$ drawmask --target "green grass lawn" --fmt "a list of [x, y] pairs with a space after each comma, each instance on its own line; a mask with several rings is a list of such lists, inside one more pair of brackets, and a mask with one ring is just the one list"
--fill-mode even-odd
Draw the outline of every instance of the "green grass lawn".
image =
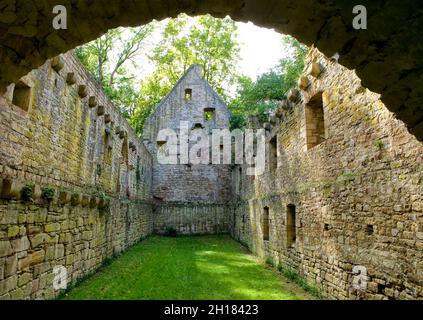
[[206, 236], [180, 237], [176, 238], [153, 236], [139, 243], [127, 251], [108, 266], [103, 268], [97, 273], [66, 293], [62, 298], [67, 299], [217, 299], [311, 299], [310, 295], [294, 284], [282, 277], [279, 273], [257, 261], [244, 247], [227, 236]]

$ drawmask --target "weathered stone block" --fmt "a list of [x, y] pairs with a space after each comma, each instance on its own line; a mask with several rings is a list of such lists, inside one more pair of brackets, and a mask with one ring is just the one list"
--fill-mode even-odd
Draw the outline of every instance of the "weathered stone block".
[[22, 183], [16, 180], [8, 179], [3, 179], [2, 181], [1, 198], [4, 199], [20, 199], [21, 197], [21, 192], [23, 185]]
[[79, 85], [78, 88], [78, 94], [81, 98], [85, 98], [88, 94], [87, 88], [86, 85]]
[[31, 246], [32, 248], [36, 248], [42, 245], [46, 241], [47, 235], [42, 233], [43, 234], [38, 234], [30, 238]]
[[320, 63], [316, 62], [311, 62], [307, 70], [307, 74], [312, 76], [316, 78], [321, 74], [321, 67]]
[[72, 85], [76, 83], [76, 77], [74, 72], [69, 72], [66, 77], [66, 81], [68, 85]]
[[19, 268], [20, 270], [24, 270], [33, 265], [35, 265], [43, 262], [45, 257], [45, 252], [44, 250], [40, 250], [30, 254], [25, 258], [19, 261]]
[[310, 82], [307, 76], [301, 76], [298, 81], [298, 85], [300, 89], [305, 90], [309, 87], [310, 83]]
[[19, 287], [23, 286], [32, 281], [32, 274], [30, 273], [24, 273], [20, 275], [18, 279], [18, 285]]
[[47, 233], [51, 232], [55, 232], [60, 231], [60, 224], [58, 223], [49, 223], [51, 224], [46, 224], [44, 227], [44, 231]]
[[71, 193], [67, 191], [60, 191], [59, 194], [58, 200], [59, 204], [66, 204], [70, 202], [71, 200]]
[[20, 227], [16, 225], [9, 227], [7, 233], [8, 238], [12, 238], [18, 235], [19, 235], [20, 231]]
[[96, 97], [94, 96], [90, 96], [88, 100], [88, 106], [91, 108], [95, 108], [97, 105]]
[[90, 207], [93, 208], [98, 206], [100, 200], [99, 198], [95, 196], [91, 196], [90, 199]]
[[14, 275], [10, 277], [5, 279], [5, 280], [0, 281], [0, 293], [6, 293], [16, 288], [17, 286], [18, 276], [16, 275]]
[[13, 252], [19, 252], [27, 250], [30, 248], [30, 243], [27, 237], [25, 235], [24, 237], [10, 241], [10, 243], [12, 247]]
[[101, 105], [99, 107], [98, 105], [97, 111], [97, 115], [100, 116], [104, 115], [105, 113], [105, 107]]
[[110, 123], [111, 121], [111, 115], [109, 114], [105, 114], [104, 119], [105, 123]]
[[80, 204], [81, 204], [82, 200], [82, 195], [78, 193], [74, 193], [73, 195], [72, 193], [71, 200], [71, 204], [72, 206], [76, 206]]
[[62, 57], [60, 56], [56, 56], [58, 57], [54, 57], [51, 61], [51, 65], [52, 69], [59, 73], [63, 68], [64, 66], [64, 62]]
[[18, 264], [18, 256], [19, 255], [15, 254], [7, 258], [6, 259], [5, 268], [5, 272], [4, 276], [7, 277], [8, 277], [15, 274], [17, 270]]
[[90, 203], [90, 196], [85, 194], [81, 196], [83, 197], [82, 198], [81, 205], [85, 207], [89, 205]]
[[299, 98], [299, 91], [296, 89], [291, 89], [288, 94], [288, 100], [292, 102], [296, 102]]

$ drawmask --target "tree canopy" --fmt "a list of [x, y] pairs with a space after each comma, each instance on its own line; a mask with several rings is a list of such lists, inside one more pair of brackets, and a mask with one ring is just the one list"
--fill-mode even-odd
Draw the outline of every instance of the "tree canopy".
[[[263, 119], [276, 108], [280, 100], [285, 98], [288, 91], [294, 86], [304, 67], [306, 48], [290, 36], [281, 36], [281, 40], [290, 51], [288, 57], [283, 59], [272, 69], [253, 80], [239, 72], [240, 48], [237, 26], [230, 18], [218, 19], [208, 15], [191, 18], [183, 13], [176, 18], [166, 20], [160, 23], [155, 22], [138, 28], [120, 28], [112, 30], [98, 39], [76, 49], [77, 56], [102, 85], [105, 92], [120, 109], [137, 133], [141, 135], [145, 120], [188, 68], [191, 64], [201, 64], [205, 78], [222, 98], [227, 102], [232, 112], [231, 128], [243, 128], [247, 115], [261, 115]], [[146, 58], [142, 62], [155, 67], [151, 74], [137, 82], [136, 77], [137, 59], [141, 52]], [[227, 90], [231, 87], [236, 87], [235, 96], [230, 96]], [[156, 38], [160, 38], [150, 49], [146, 46]]]
[[[132, 116], [140, 96], [134, 82], [135, 77], [134, 70], [137, 66], [136, 59], [144, 47], [145, 42], [152, 34], [155, 27], [155, 23], [136, 28], [119, 28], [111, 30], [107, 33], [99, 38], [76, 49], [76, 55], [102, 86], [104, 91], [121, 110], [124, 116], [128, 117]], [[132, 70], [128, 68], [128, 63], [132, 63]]]
[[289, 90], [294, 87], [304, 67], [304, 60], [308, 49], [292, 37], [284, 36], [283, 40], [287, 48], [291, 49], [289, 56], [280, 60], [278, 65], [271, 70], [258, 77], [256, 81], [244, 76], [239, 77], [237, 92], [235, 98], [230, 101], [229, 106], [232, 112], [231, 125], [232, 128], [242, 128], [245, 124], [246, 117], [249, 115], [258, 115], [262, 121], [277, 107], [280, 100], [285, 99]]

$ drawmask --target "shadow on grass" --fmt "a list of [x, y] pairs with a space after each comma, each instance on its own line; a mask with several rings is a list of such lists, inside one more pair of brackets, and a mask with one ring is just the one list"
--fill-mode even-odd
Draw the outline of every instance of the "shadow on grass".
[[292, 286], [287, 286], [286, 280], [275, 271], [270, 269], [259, 263], [249, 254], [247, 250], [228, 236], [180, 237], [176, 238], [153, 236], [136, 245], [110, 264], [100, 272], [87, 279], [64, 295], [63, 299], [213, 299], [274, 299], [278, 300], [311, 298], [301, 289], [292, 290]]

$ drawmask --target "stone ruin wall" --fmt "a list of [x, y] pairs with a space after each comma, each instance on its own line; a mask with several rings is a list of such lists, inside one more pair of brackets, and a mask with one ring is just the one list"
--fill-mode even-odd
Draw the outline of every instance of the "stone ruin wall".
[[[54, 266], [63, 266], [67, 267], [67, 280], [68, 284], [96, 270], [105, 259], [121, 252], [140, 239], [151, 233], [153, 228], [151, 202], [152, 158], [124, 119], [72, 53], [67, 53], [46, 63], [23, 78], [19, 84], [10, 86], [5, 96], [0, 97], [0, 271], [0, 299], [46, 299], [56, 297], [59, 291], [53, 288]], [[47, 202], [46, 195], [54, 190], [53, 200]]]
[[[236, 192], [239, 204], [234, 208], [232, 236], [247, 245], [254, 253], [285, 268], [291, 268], [317, 287], [328, 297], [340, 299], [423, 299], [423, 145], [407, 132], [405, 126], [388, 111], [377, 95], [363, 88], [356, 73], [328, 60], [314, 49], [309, 53], [306, 71], [299, 82], [299, 88], [290, 92], [289, 102], [284, 101], [269, 122], [263, 125], [267, 132], [267, 141], [277, 136], [277, 168], [271, 169], [269, 157], [266, 171], [262, 176], [250, 177], [241, 175], [235, 171], [234, 190], [242, 183], [241, 191]], [[306, 144], [315, 143], [313, 134], [318, 126], [312, 121], [320, 117], [305, 110], [319, 99], [321, 93], [325, 124], [324, 141], [309, 149]], [[355, 266], [364, 266], [367, 274], [367, 285], [360, 289], [353, 288]], [[292, 245], [292, 229], [288, 220], [290, 204], [295, 205], [296, 218], [295, 222], [296, 238]], [[265, 207], [269, 207], [269, 240], [263, 240], [265, 236]]]
[[[363, 88], [354, 72], [326, 59], [314, 49], [310, 54], [306, 73], [299, 83], [299, 92], [293, 91], [266, 125], [269, 140], [277, 136], [277, 168], [270, 169], [272, 158], [264, 175], [255, 177], [244, 176], [237, 167], [232, 172], [233, 189], [224, 194], [234, 201], [229, 204], [212, 199], [214, 203], [179, 202], [151, 205], [153, 159], [125, 121], [71, 53], [48, 62], [22, 79], [16, 88], [9, 86], [6, 96], [0, 97], [0, 195], [0, 299], [21, 298], [54, 298], [58, 293], [52, 287], [54, 266], [62, 265], [67, 268], [69, 283], [96, 270], [105, 258], [118, 253], [153, 231], [160, 233], [170, 224], [183, 233], [218, 233], [230, 230], [233, 237], [248, 246], [255, 254], [296, 271], [320, 288], [327, 297], [342, 299], [422, 299], [423, 259], [423, 147], [385, 107], [377, 95]], [[316, 97], [321, 97], [324, 113], [324, 141], [313, 147], [319, 138], [315, 133], [320, 124], [310, 123], [320, 118], [307, 107], [316, 103]], [[296, 240], [288, 247], [287, 204], [296, 205]], [[352, 285], [356, 265], [366, 267], [368, 279], [365, 290], [357, 290]], [[263, 240], [263, 214], [265, 206], [269, 208], [269, 240]], [[51, 202], [44, 200], [42, 193], [52, 189], [56, 192]], [[31, 199], [25, 199], [22, 190], [33, 184]]]
[[[152, 196], [155, 201], [154, 218], [154, 232], [159, 233], [165, 233], [167, 228], [174, 228], [181, 234], [201, 234], [229, 232], [229, 208], [227, 204], [232, 200], [231, 185], [231, 167], [227, 165], [194, 164], [190, 165], [182, 164], [171, 165], [157, 163], [158, 144], [157, 139], [159, 131], [163, 129], [173, 129], [179, 135], [180, 121], [187, 121], [189, 130], [195, 131], [195, 126], [200, 125], [211, 134], [211, 129], [224, 128], [229, 128], [230, 113], [226, 105], [205, 80], [202, 75], [202, 67], [198, 65], [192, 65], [158, 106], [145, 122], [143, 140], [153, 157], [153, 183]], [[212, 120], [205, 120], [204, 109], [214, 110], [214, 116]], [[191, 99], [187, 100], [184, 93], [186, 89], [191, 90]], [[192, 147], [193, 143], [191, 140], [188, 146]], [[178, 150], [178, 160], [181, 155]]]

